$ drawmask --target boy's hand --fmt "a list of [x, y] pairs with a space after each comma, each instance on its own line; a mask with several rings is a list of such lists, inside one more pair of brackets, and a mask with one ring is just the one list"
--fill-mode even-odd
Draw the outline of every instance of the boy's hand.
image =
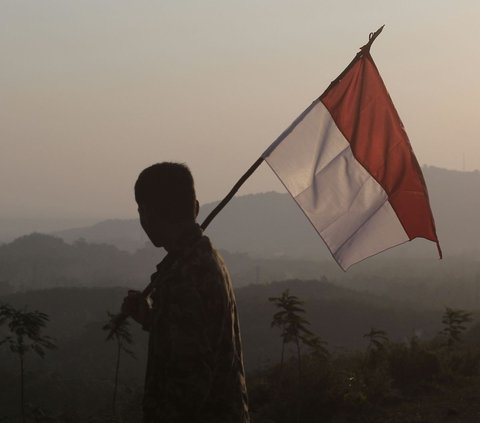
[[134, 290], [129, 290], [127, 295], [124, 299], [121, 308], [122, 313], [124, 313], [132, 317], [136, 321], [142, 325], [146, 324], [149, 316], [150, 310], [148, 303], [146, 299], [140, 291]]

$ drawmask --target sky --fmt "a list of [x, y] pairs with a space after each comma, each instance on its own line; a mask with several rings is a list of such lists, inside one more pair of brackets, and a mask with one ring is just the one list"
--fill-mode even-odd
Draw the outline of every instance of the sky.
[[[411, 1], [371, 0], [358, 1], [318, 0], [157, 0], [0, 0], [0, 218], [123, 218], [136, 216], [132, 187], [140, 170], [153, 163], [168, 160], [188, 163], [195, 178], [199, 202], [204, 203], [222, 198], [237, 180], [286, 127], [327, 87], [368, 39], [368, 34], [385, 24], [385, 29], [373, 46], [371, 52], [405, 126], [420, 164], [470, 171], [480, 168], [480, 84], [477, 76], [480, 59], [480, 2], [432, 0]], [[238, 194], [284, 190], [265, 164], [250, 179]]]

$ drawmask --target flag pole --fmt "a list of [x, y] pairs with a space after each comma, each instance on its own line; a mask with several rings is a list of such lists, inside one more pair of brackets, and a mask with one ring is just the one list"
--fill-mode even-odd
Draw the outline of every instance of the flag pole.
[[263, 157], [259, 157], [256, 161], [245, 173], [237, 182], [231, 190], [225, 197], [209, 214], [201, 224], [201, 227], [204, 231], [207, 227], [216, 216], [226, 205], [233, 197], [244, 183], [255, 171], [260, 165], [263, 161]]
[[364, 46], [360, 47], [359, 51], [353, 59], [341, 73], [335, 78], [321, 95], [318, 99], [321, 99], [329, 92], [332, 87], [342, 80], [346, 73], [353, 67], [356, 62], [366, 54], [369, 54], [370, 48], [373, 43], [378, 36], [382, 31], [385, 25], [382, 25], [378, 30], [374, 32], [369, 34], [369, 40]]
[[[206, 218], [201, 225], [201, 229], [205, 230], [211, 222], [233, 197], [243, 184], [254, 172], [260, 165], [264, 161], [263, 157], [260, 157], [237, 182], [231, 190]], [[366, 54], [368, 54], [371, 46], [375, 40], [382, 31], [385, 25], [383, 25], [376, 31], [369, 34], [369, 38], [368, 43], [361, 47], [359, 51], [354, 58], [339, 76], [334, 80], [330, 84], [320, 97], [320, 99], [325, 96], [330, 89], [339, 82], [357, 61]]]

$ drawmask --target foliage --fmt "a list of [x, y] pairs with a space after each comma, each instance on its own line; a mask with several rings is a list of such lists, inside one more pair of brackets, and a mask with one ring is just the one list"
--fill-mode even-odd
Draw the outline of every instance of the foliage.
[[318, 336], [313, 334], [304, 338], [303, 339], [304, 344], [310, 348], [312, 355], [318, 359], [327, 360], [331, 354], [326, 347], [327, 346], [327, 342], [323, 340]]
[[[472, 346], [459, 348], [457, 335], [456, 348], [445, 349], [436, 342], [420, 340], [416, 335], [404, 342], [392, 342], [384, 330], [372, 328], [363, 337], [369, 341], [365, 351], [354, 351], [325, 355], [320, 359], [312, 352], [303, 357], [304, 379], [301, 385], [295, 385], [294, 363], [290, 360], [286, 361], [281, 387], [276, 386], [275, 367], [258, 372], [251, 377], [250, 390], [253, 414], [257, 421], [281, 423], [295, 420], [296, 395], [292, 391], [299, 388], [302, 399], [302, 421], [309, 422], [317, 421], [337, 423], [352, 422], [437, 422], [442, 415], [439, 411], [446, 405], [442, 403], [428, 411], [422, 401], [428, 402], [443, 395], [447, 405], [452, 391], [461, 390], [473, 382], [480, 384], [478, 374], [480, 359], [480, 348]], [[463, 320], [469, 317], [470, 313], [460, 313], [461, 321], [452, 319], [452, 327], [462, 332]], [[449, 415], [458, 412], [456, 407], [449, 407], [443, 413]], [[480, 398], [473, 388], [468, 391], [471, 398]], [[272, 390], [277, 390], [276, 398], [269, 395]], [[476, 407], [473, 413], [479, 413], [480, 407]]]
[[439, 351], [431, 350], [428, 344], [420, 342], [417, 338], [413, 337], [407, 343], [395, 343], [391, 345], [388, 354], [388, 359], [389, 371], [394, 383], [395, 387], [405, 394], [414, 392], [422, 389], [434, 380], [440, 371]]
[[314, 336], [313, 332], [306, 327], [310, 324], [304, 316], [306, 312], [301, 306], [305, 303], [297, 297], [289, 294], [289, 288], [282, 292], [281, 297], [269, 297], [269, 301], [273, 303], [279, 310], [273, 316], [271, 327], [277, 327], [281, 330], [282, 348], [281, 364], [283, 364], [284, 356], [284, 349], [286, 344], [294, 342], [297, 347], [298, 360], [300, 360], [300, 353], [299, 348], [300, 342], [313, 348], [317, 348], [320, 352], [323, 347], [320, 338]]
[[[444, 347], [444, 343], [429, 338], [440, 329], [442, 312], [425, 313], [425, 320], [408, 320], [409, 314], [396, 314], [393, 319], [398, 325], [390, 325], [385, 317], [393, 314], [389, 304], [383, 314], [361, 295], [316, 282], [290, 281], [260, 286], [252, 286], [237, 291], [237, 302], [242, 321], [249, 393], [253, 422], [260, 423], [296, 422], [298, 397], [302, 399], [301, 423], [361, 423], [390, 423], [458, 421], [477, 422], [480, 411], [480, 378], [478, 370], [480, 345], [465, 335], [449, 349]], [[56, 418], [61, 423], [114, 422], [110, 402], [114, 378], [114, 342], [104, 343], [104, 309], [117, 306], [125, 294], [123, 289], [57, 289], [47, 291], [20, 293], [8, 297], [8, 302], [15, 306], [28, 303], [49, 314], [48, 330], [63, 348], [47, 354], [43, 360], [33, 356], [28, 362], [29, 374], [25, 375], [29, 399], [34, 397], [37, 408], [29, 413], [40, 419]], [[265, 306], [265, 299], [289, 288], [300, 298], [308, 298], [308, 320], [332, 341], [337, 332], [351, 341], [347, 348], [332, 347], [329, 354], [320, 338], [319, 344], [327, 353], [316, 354], [315, 335], [302, 344], [302, 385], [298, 384], [297, 357], [285, 357], [283, 376], [279, 382], [279, 363], [266, 361], [272, 357], [277, 357], [279, 331], [270, 329], [271, 309]], [[146, 355], [146, 333], [133, 324], [131, 330], [135, 344], [124, 344], [137, 355], [138, 360], [122, 360], [118, 392], [116, 421], [126, 423], [141, 421], [142, 382]], [[17, 423], [14, 417], [18, 357], [5, 348], [0, 354], [0, 422]], [[413, 328], [427, 327], [425, 323], [431, 324], [432, 331], [424, 330], [422, 338], [406, 338]], [[251, 358], [259, 349], [264, 354], [263, 367]], [[330, 345], [347, 345], [334, 340]], [[363, 341], [366, 348], [355, 347]], [[372, 332], [371, 321], [376, 325]]]
[[472, 313], [470, 313], [460, 309], [454, 309], [446, 306], [445, 312], [442, 318], [442, 322], [445, 327], [439, 334], [442, 335], [446, 338], [446, 345], [450, 347], [457, 343], [461, 341], [461, 336], [467, 330], [465, 324], [472, 321]]
[[373, 328], [369, 332], [363, 335], [363, 337], [369, 339], [368, 350], [376, 352], [384, 351], [389, 340], [387, 335], [385, 331]]
[[119, 321], [117, 315], [107, 311], [107, 315], [109, 316], [109, 322], [104, 325], [102, 329], [109, 332], [106, 341], [110, 340], [115, 339], [117, 343], [118, 348], [125, 353], [135, 359], [135, 355], [132, 350], [129, 349], [128, 346], [133, 344], [133, 340], [132, 335], [129, 329], [130, 322], [126, 319]]
[[[274, 367], [260, 370], [249, 377], [249, 389], [253, 420], [260, 422], [288, 423], [296, 420], [296, 390], [300, 389], [299, 394], [302, 398], [302, 422], [345, 423], [426, 422], [431, 423], [442, 420], [448, 415], [455, 413], [469, 413], [476, 416], [480, 408], [463, 405], [463, 397], [468, 396], [470, 403], [480, 401], [478, 373], [471, 373], [468, 378], [461, 366], [451, 367], [448, 371], [450, 377], [453, 373], [455, 378], [446, 378], [443, 372], [447, 370], [442, 365], [444, 349], [435, 347], [429, 342], [422, 342], [415, 337], [405, 342], [388, 342], [377, 356], [376, 362], [371, 360], [372, 349], [332, 354], [326, 359], [319, 360], [311, 353], [303, 356], [304, 379], [301, 387], [296, 384], [295, 361], [287, 360], [284, 367], [283, 382], [279, 387]], [[449, 352], [451, 358], [458, 362], [469, 364], [479, 363], [473, 353], [480, 354], [478, 347], [469, 351], [465, 349], [456, 350], [455, 354]], [[458, 400], [453, 399], [453, 395], [460, 395]]]
[[291, 342], [295, 344], [297, 352], [297, 367], [298, 381], [297, 392], [291, 393], [297, 398], [296, 413], [294, 417], [295, 421], [299, 422], [303, 411], [303, 396], [301, 392], [303, 389], [302, 367], [300, 343], [302, 343], [310, 348], [317, 359], [327, 360], [328, 352], [324, 345], [327, 344], [306, 327], [310, 324], [305, 317], [306, 312], [302, 306], [305, 303], [296, 296], [290, 294], [288, 289], [282, 292], [281, 297], [270, 297], [269, 301], [275, 304], [280, 310], [273, 315], [273, 319], [271, 323], [271, 327], [277, 327], [281, 329], [282, 347], [280, 369], [280, 378], [283, 374], [284, 354], [285, 345]]
[[52, 349], [56, 348], [52, 338], [48, 336], [42, 336], [41, 332], [49, 320], [48, 315], [42, 312], [36, 310], [32, 312], [25, 310], [18, 310], [7, 304], [0, 305], [0, 325], [3, 325], [6, 321], [10, 334], [3, 337], [0, 341], [0, 346], [6, 344], [11, 353], [18, 355], [20, 362], [20, 403], [22, 419], [25, 423], [24, 377], [24, 362], [26, 354], [31, 351], [43, 358], [47, 349]]
[[110, 340], [115, 339], [117, 345], [115, 371], [115, 379], [113, 392], [112, 409], [114, 414], [116, 414], [116, 405], [118, 386], [118, 381], [120, 365], [120, 359], [122, 351], [131, 357], [136, 358], [134, 352], [127, 347], [133, 343], [132, 335], [129, 329], [129, 323], [128, 319], [119, 320], [118, 316], [107, 311], [107, 313], [110, 319], [108, 323], [101, 328], [109, 333], [107, 337], [107, 341]]
[[44, 358], [47, 349], [51, 349], [56, 348], [52, 338], [48, 336], [42, 336], [41, 331], [46, 325], [49, 320], [48, 315], [37, 310], [30, 312], [23, 310], [18, 310], [7, 304], [0, 305], [0, 326], [6, 322], [11, 334], [6, 336], [0, 341], [0, 345], [6, 344], [11, 352], [18, 355], [23, 358], [29, 351], [33, 351], [40, 356]]

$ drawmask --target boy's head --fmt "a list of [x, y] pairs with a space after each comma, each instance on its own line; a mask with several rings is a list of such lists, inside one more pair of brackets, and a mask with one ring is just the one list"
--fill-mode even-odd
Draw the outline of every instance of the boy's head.
[[138, 207], [141, 225], [152, 242], [157, 247], [166, 246], [171, 239], [175, 237], [177, 232], [181, 231], [183, 225], [194, 222], [198, 213], [198, 204], [195, 193], [193, 178], [190, 171], [186, 165], [178, 163], [163, 162], [152, 165], [141, 172], [135, 184], [135, 197]]
[[162, 162], [153, 165], [143, 170], [140, 174], [135, 184], [135, 199], [140, 208], [144, 207], [147, 208], [164, 219], [173, 222], [184, 220], [195, 220], [196, 216], [196, 198], [192, 174], [186, 165], [178, 163]]

